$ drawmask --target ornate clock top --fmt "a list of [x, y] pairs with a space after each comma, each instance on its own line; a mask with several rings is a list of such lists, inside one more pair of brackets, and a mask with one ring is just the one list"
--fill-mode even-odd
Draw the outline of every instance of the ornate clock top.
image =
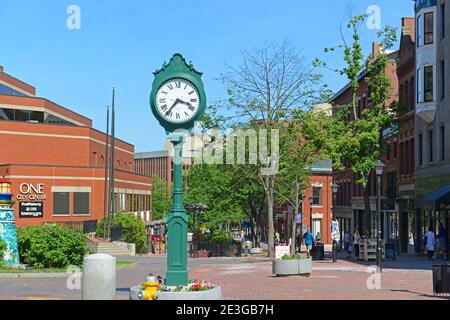
[[155, 78], [153, 82], [150, 100], [151, 109], [155, 117], [166, 130], [167, 133], [173, 132], [178, 129], [192, 130], [195, 122], [201, 118], [206, 108], [206, 96], [203, 83], [201, 78], [202, 73], [196, 70], [191, 62], [187, 63], [181, 54], [177, 53], [172, 56], [169, 63], [164, 62], [161, 69], [154, 71]]

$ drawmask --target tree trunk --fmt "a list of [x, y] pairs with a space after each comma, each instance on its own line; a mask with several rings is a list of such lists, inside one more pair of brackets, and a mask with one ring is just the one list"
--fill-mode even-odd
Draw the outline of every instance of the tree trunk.
[[361, 230], [361, 236], [365, 235], [367, 232], [369, 228], [369, 220], [371, 212], [370, 203], [370, 196], [368, 188], [368, 182], [363, 188], [364, 207], [363, 222], [363, 230]]
[[292, 256], [296, 254], [296, 217], [298, 213], [297, 210], [297, 208], [295, 208], [294, 213], [292, 218], [291, 216], [292, 226], [291, 235], [292, 239], [291, 248], [291, 254]]
[[273, 256], [274, 246], [274, 218], [273, 214], [274, 198], [273, 183], [274, 185], [274, 177], [266, 176], [265, 179], [265, 184], [267, 200], [267, 208], [268, 220], [267, 218], [268, 224], [268, 233], [267, 237], [268, 243], [268, 257], [272, 257]]

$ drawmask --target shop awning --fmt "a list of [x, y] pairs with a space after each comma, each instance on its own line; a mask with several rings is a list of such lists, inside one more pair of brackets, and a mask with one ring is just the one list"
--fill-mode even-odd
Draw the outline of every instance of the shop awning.
[[430, 194], [423, 198], [420, 204], [419, 204], [422, 209], [427, 210], [433, 211], [446, 210], [450, 210], [450, 185], [446, 185], [439, 189], [435, 192]]

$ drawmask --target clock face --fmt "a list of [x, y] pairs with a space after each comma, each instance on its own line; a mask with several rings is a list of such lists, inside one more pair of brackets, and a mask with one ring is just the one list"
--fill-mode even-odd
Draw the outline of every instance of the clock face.
[[189, 121], [196, 115], [199, 110], [200, 103], [200, 99], [198, 91], [193, 83], [185, 79], [179, 78], [172, 78], [161, 85], [156, 94], [156, 107], [163, 118], [172, 123], [183, 123]]

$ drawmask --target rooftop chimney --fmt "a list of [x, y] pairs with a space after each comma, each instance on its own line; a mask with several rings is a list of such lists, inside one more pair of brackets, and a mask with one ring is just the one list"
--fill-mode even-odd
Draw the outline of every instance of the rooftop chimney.
[[0, 66], [0, 72], [3, 73], [4, 71], [4, 67], [2, 66]]

